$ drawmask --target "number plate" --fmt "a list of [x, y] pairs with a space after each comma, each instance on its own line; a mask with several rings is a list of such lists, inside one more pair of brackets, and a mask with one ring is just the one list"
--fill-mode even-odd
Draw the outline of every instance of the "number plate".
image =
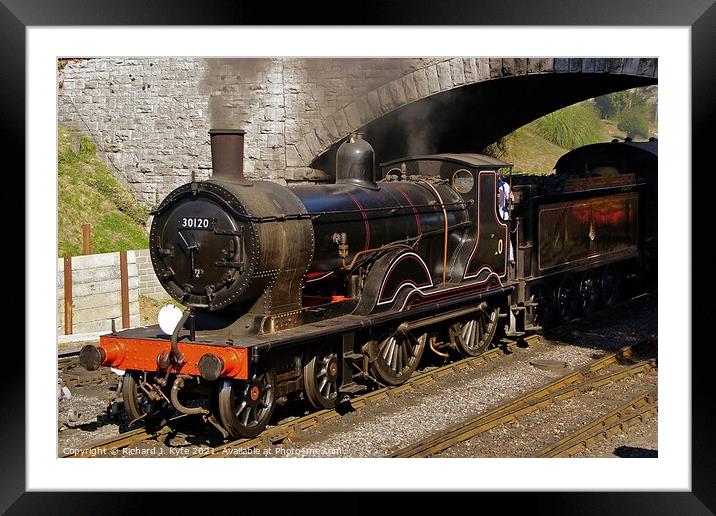
[[179, 229], [207, 230], [212, 230], [213, 228], [212, 220], [210, 218], [202, 217], [183, 217], [179, 219], [178, 224]]

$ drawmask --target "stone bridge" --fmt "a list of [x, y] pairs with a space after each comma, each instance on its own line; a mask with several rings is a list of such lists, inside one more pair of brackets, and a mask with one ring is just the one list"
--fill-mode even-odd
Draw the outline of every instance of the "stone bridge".
[[586, 58], [440, 58], [222, 59], [109, 59], [72, 59], [58, 66], [59, 124], [89, 133], [120, 176], [146, 204], [154, 204], [172, 188], [187, 181], [192, 174], [202, 179], [210, 174], [209, 128], [237, 127], [246, 129], [246, 175], [252, 177], [291, 181], [320, 176], [316, 169], [331, 175], [336, 147], [352, 131], [360, 130], [375, 148], [379, 162], [414, 153], [477, 151], [524, 124], [554, 110], [604, 93], [657, 83], [657, 59], [645, 58], [592, 59]]

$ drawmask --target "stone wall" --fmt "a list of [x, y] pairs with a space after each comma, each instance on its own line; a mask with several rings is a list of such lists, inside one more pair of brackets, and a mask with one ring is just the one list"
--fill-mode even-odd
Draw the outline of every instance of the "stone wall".
[[[651, 82], [623, 83], [625, 87], [655, 82], [659, 72], [655, 58], [397, 58], [245, 59], [159, 58], [125, 59], [113, 58], [73, 59], [58, 70], [58, 124], [88, 133], [121, 180], [130, 187], [140, 201], [153, 207], [172, 189], [189, 181], [193, 174], [199, 181], [210, 176], [211, 163], [208, 131], [212, 128], [241, 128], [247, 131], [245, 145], [245, 172], [248, 177], [283, 181], [298, 181], [322, 176], [308, 166], [321, 166], [314, 161], [352, 131], [368, 129], [375, 120], [383, 121], [401, 108], [449, 91], [453, 93], [476, 83], [493, 84], [500, 79], [521, 76], [555, 75], [588, 77], [588, 81], [609, 75], [637, 77]], [[414, 140], [415, 119], [408, 117], [384, 130], [393, 135], [402, 124]], [[514, 109], [514, 91], [501, 100], [498, 93], [489, 99], [490, 106], [499, 106], [507, 100]], [[465, 116], [462, 110], [451, 114], [456, 120]], [[553, 88], [553, 93], [561, 98], [565, 93]], [[570, 103], [580, 99], [566, 95]], [[506, 116], [500, 107], [500, 120]]]
[[188, 181], [193, 174], [200, 180], [210, 175], [211, 161], [208, 132], [210, 128], [235, 127], [246, 129], [245, 172], [248, 177], [285, 181], [301, 180], [314, 172], [307, 166], [315, 156], [310, 155], [315, 149], [325, 147], [333, 136], [351, 130], [345, 107], [391, 81], [411, 72], [433, 64], [441, 59], [201, 59], [195, 58], [133, 59], [73, 59], [58, 71], [58, 124], [90, 134], [121, 181], [131, 188], [139, 200], [151, 206], [156, 204], [172, 189]]
[[[72, 257], [72, 296], [73, 334], [80, 334], [111, 330], [111, 318], [116, 319], [116, 327], [121, 329], [121, 306], [119, 253], [109, 253]], [[140, 325], [139, 304], [139, 294], [140, 280], [134, 251], [127, 251], [129, 299], [130, 328]], [[64, 335], [64, 259], [58, 259], [57, 286], [57, 335]]]
[[133, 250], [135, 254], [139, 279], [139, 294], [147, 296], [159, 300], [164, 300], [170, 297], [157, 278], [150, 258], [149, 249]]

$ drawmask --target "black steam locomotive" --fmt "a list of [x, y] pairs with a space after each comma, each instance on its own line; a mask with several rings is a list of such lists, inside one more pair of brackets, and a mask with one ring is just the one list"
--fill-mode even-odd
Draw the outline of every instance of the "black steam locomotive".
[[[225, 435], [251, 437], [262, 431], [272, 416], [277, 400], [299, 394], [316, 408], [331, 408], [343, 397], [363, 390], [369, 385], [399, 385], [413, 374], [426, 348], [444, 357], [453, 352], [472, 357], [488, 349], [498, 331], [516, 338], [557, 320], [564, 321], [616, 300], [621, 280], [645, 268], [644, 259], [654, 263], [656, 227], [640, 210], [643, 205], [655, 211], [655, 141], [653, 169], [626, 156], [604, 160], [593, 153], [565, 158], [552, 177], [512, 177], [511, 217], [499, 217], [496, 204], [497, 172], [512, 165], [480, 154], [444, 154], [409, 157], [382, 164], [378, 182], [372, 146], [355, 134], [338, 148], [335, 184], [280, 185], [272, 182], [248, 180], [243, 177], [243, 130], [211, 130], [213, 174], [210, 180], [186, 184], [171, 192], [154, 213], [150, 237], [151, 258], [159, 280], [171, 296], [187, 308], [170, 336], [155, 325], [119, 331], [101, 337], [100, 345], [83, 347], [80, 360], [89, 370], [105, 365], [123, 371], [123, 398], [128, 415], [134, 420], [148, 420], [166, 408], [201, 415]], [[611, 151], [639, 145], [614, 143]]]

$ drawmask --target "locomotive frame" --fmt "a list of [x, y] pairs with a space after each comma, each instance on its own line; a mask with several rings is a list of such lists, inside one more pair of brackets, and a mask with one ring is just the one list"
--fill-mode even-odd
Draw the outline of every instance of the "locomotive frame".
[[[329, 408], [345, 397], [371, 385], [402, 384], [415, 370], [426, 348], [438, 354], [478, 355], [489, 347], [498, 331], [516, 339], [558, 319], [566, 322], [579, 312], [588, 314], [600, 300], [606, 304], [615, 302], [620, 278], [635, 274], [642, 259], [639, 208], [646, 181], [625, 169], [610, 177], [558, 177], [559, 181], [512, 176], [514, 199], [509, 220], [501, 220], [496, 207], [497, 171], [512, 165], [480, 154], [445, 154], [407, 157], [380, 165], [381, 180], [376, 181], [373, 148], [356, 134], [342, 145], [337, 156], [336, 184], [283, 186], [264, 181], [248, 181], [243, 176], [243, 130], [211, 130], [213, 173], [211, 180], [187, 184], [170, 193], [154, 213], [150, 242], [152, 261], [160, 281], [171, 295], [189, 307], [170, 337], [156, 325], [113, 332], [100, 338], [100, 345], [83, 347], [80, 360], [88, 370], [104, 365], [125, 371], [123, 393], [126, 409], [132, 420], [147, 420], [169, 409], [202, 416], [225, 436], [255, 437], [269, 423], [278, 400], [301, 395], [314, 408]], [[516, 249], [514, 267], [509, 262], [509, 247]], [[204, 401], [196, 407], [186, 402], [194, 397]]]

